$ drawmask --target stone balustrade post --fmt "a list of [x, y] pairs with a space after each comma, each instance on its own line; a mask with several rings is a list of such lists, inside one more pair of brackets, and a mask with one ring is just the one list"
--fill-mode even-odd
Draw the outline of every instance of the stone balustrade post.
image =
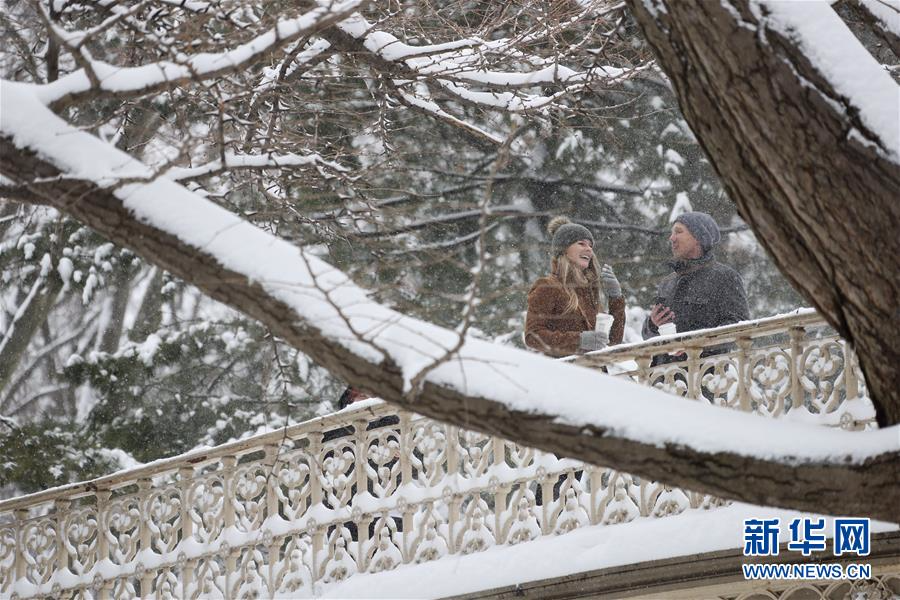
[[[94, 496], [96, 505], [97, 523], [97, 564], [110, 559], [109, 543], [108, 539], [109, 525], [109, 517], [108, 513], [109, 502], [112, 494], [110, 490], [98, 490]], [[110, 600], [111, 594], [113, 583], [111, 580], [102, 580], [102, 577], [99, 581], [99, 600]]]
[[14, 582], [26, 579], [27, 567], [28, 562], [25, 556], [26, 550], [25, 527], [25, 523], [28, 517], [28, 509], [17, 509], [13, 512], [16, 524], [16, 538], [14, 562]]
[[856, 361], [856, 357], [849, 343], [842, 341], [843, 357], [843, 363], [846, 400], [854, 400], [859, 398], [859, 380], [856, 373], [855, 367]]
[[741, 337], [737, 339], [738, 352], [737, 356], [738, 398], [738, 404], [741, 411], [750, 412], [751, 408], [750, 389], [751, 375], [751, 355], [752, 339], [748, 337]]
[[353, 420], [354, 433], [352, 437], [354, 446], [354, 476], [356, 487], [356, 494], [365, 493], [368, 489], [369, 477], [367, 471], [368, 462], [367, 425], [367, 420]]
[[[322, 487], [322, 473], [321, 456], [323, 440], [323, 432], [309, 433], [309, 443], [308, 447], [310, 471], [309, 479], [311, 508], [321, 505], [323, 501], [324, 491]], [[321, 569], [325, 562], [324, 530], [312, 523], [308, 529], [311, 539], [311, 569], [312, 585], [314, 589], [317, 581], [322, 577]]]
[[[235, 472], [237, 461], [236, 456], [230, 455], [221, 458], [221, 472], [223, 487], [222, 513], [224, 526], [220, 536], [224, 536], [234, 529], [236, 524], [236, 515], [233, 501], [236, 494], [235, 483]], [[231, 548], [229, 544], [223, 541], [222, 545], [225, 555], [225, 600], [230, 600], [233, 596], [232, 590], [234, 581], [239, 581], [240, 577], [237, 571], [237, 550]]]
[[638, 366], [637, 376], [638, 378], [638, 382], [645, 385], [651, 385], [651, 370], [652, 356], [638, 356], [635, 360]]
[[541, 516], [541, 529], [542, 535], [548, 535], [552, 533], [552, 526], [551, 521], [552, 514], [551, 510], [553, 501], [554, 490], [553, 489], [558, 477], [545, 475], [539, 479], [540, 486]]
[[446, 425], [446, 439], [448, 445], [446, 449], [447, 469], [447, 475], [455, 478], [459, 473], [459, 444], [458, 442], [459, 428], [451, 425]]
[[[265, 454], [264, 465], [268, 467], [266, 471], [266, 519], [279, 516], [279, 511], [277, 489], [279, 485], [279, 471], [280, 467], [279, 458], [280, 445], [268, 444], [265, 448]], [[267, 556], [265, 577], [268, 589], [272, 594], [276, 588], [276, 574], [275, 570], [280, 558], [279, 553], [280, 549], [277, 541], [268, 528], [263, 531], [263, 542], [266, 547]]]
[[151, 511], [150, 492], [153, 482], [147, 478], [137, 480], [138, 490], [138, 504], [141, 516], [139, 524], [139, 546], [135, 557], [140, 557], [136, 566], [135, 574], [140, 583], [140, 592], [141, 598], [150, 598], [153, 578], [153, 573], [147, 569], [142, 559], [152, 552], [151, 544], [152, 532], [150, 527]]
[[[492, 494], [494, 502], [494, 534], [496, 544], [500, 545], [505, 543], [505, 532], [503, 529], [503, 516], [507, 509], [507, 492], [510, 488], [500, 484], [498, 477], [495, 475], [490, 478], [490, 490]], [[506, 447], [504, 440], [493, 435], [491, 439], [492, 463], [491, 471], [498, 472], [506, 463], [506, 457], [505, 453]]]
[[[413, 480], [411, 458], [413, 454], [414, 446], [411, 419], [411, 414], [405, 411], [399, 411], [399, 456], [401, 477], [400, 486], [412, 485]], [[413, 545], [415, 538], [415, 533], [413, 529], [413, 518], [415, 507], [411, 502], [403, 502], [404, 508], [402, 512], [402, 518], [403, 532], [401, 538], [403, 542], [401, 547], [402, 561], [405, 565], [413, 560]]]
[[279, 485], [279, 477], [278, 472], [281, 465], [279, 461], [279, 454], [280, 446], [273, 444], [265, 445], [265, 456], [264, 463], [266, 467], [266, 518], [274, 517], [279, 515], [279, 511], [277, 490]]
[[[368, 463], [367, 420], [353, 420], [354, 432], [353, 436], [354, 452], [354, 476], [356, 490], [354, 496], [368, 492], [369, 476], [367, 472]], [[368, 567], [366, 555], [369, 543], [369, 523], [372, 517], [362, 513], [361, 519], [357, 524], [357, 534], [358, 538], [356, 562], [360, 572], [364, 572]], [[352, 507], [355, 498], [351, 497], [350, 502]]]
[[803, 345], [805, 338], [805, 329], [801, 327], [792, 327], [789, 329], [790, 349], [790, 370], [791, 410], [805, 410], [801, 380]]
[[596, 525], [600, 523], [602, 518], [602, 511], [598, 510], [601, 500], [601, 494], [604, 493], [603, 486], [603, 476], [605, 469], [595, 466], [590, 466], [586, 469], [588, 473], [590, 484], [590, 510], [589, 517], [591, 525]]
[[[459, 551], [458, 537], [462, 499], [449, 484], [442, 491], [442, 497], [448, 506], [448, 528], [449, 532], [448, 549], [449, 553], [453, 554]], [[457, 482], [460, 472], [459, 435], [459, 428], [451, 425], [445, 425], [446, 429], [445, 437], [447, 446], [445, 450], [447, 465], [447, 476], [450, 481]]]
[[71, 500], [65, 498], [61, 498], [54, 501], [54, 515], [56, 531], [56, 550], [55, 557], [56, 567], [54, 575], [51, 580], [64, 575], [69, 571], [69, 555], [66, 542], [66, 524], [72, 504]]
[[461, 525], [462, 522], [461, 509], [463, 497], [446, 488], [442, 498], [448, 504], [448, 522], [449, 538], [448, 549], [450, 554], [455, 554], [460, 551], [463, 532]]
[[653, 508], [653, 502], [650, 501], [650, 488], [646, 479], [642, 477], [639, 481], [638, 488], [638, 505], [639, 515], [642, 517], [650, 516]]
[[686, 362], [687, 378], [687, 397], [694, 400], [700, 399], [701, 395], [701, 379], [702, 375], [700, 365], [700, 360], [701, 348], [691, 347], [686, 350], [688, 358]]
[[[191, 517], [192, 496], [191, 491], [194, 474], [194, 468], [189, 466], [183, 466], [178, 469], [178, 485], [180, 492], [180, 536], [179, 547], [193, 538], [193, 521]], [[196, 565], [196, 558], [188, 559], [183, 551], [179, 551], [178, 555], [181, 566], [180, 573], [180, 582], [183, 598], [191, 597]]]
[[235, 456], [226, 456], [221, 459], [222, 468], [221, 470], [223, 486], [223, 507], [222, 505], [224, 525], [226, 529], [234, 527], [236, 523], [236, 515], [233, 502], [232, 501], [235, 496], [235, 471], [237, 460]]

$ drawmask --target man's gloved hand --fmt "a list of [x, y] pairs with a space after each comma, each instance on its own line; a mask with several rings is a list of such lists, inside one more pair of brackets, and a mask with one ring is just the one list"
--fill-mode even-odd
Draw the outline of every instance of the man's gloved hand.
[[606, 332], [590, 331], [585, 331], [580, 333], [580, 349], [586, 351], [593, 351], [600, 350], [608, 346], [609, 342], [609, 337]]
[[607, 297], [611, 299], [621, 297], [622, 293], [621, 286], [612, 268], [608, 264], [604, 264], [601, 268], [599, 273], [602, 285]]

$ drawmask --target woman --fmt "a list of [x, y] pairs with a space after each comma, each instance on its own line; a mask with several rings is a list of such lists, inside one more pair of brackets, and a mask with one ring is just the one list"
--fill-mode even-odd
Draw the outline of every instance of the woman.
[[[624, 334], [625, 304], [620, 285], [612, 269], [607, 264], [598, 270], [597, 259], [593, 252], [593, 236], [585, 226], [573, 223], [567, 217], [554, 217], [547, 226], [552, 239], [551, 262], [551, 274], [536, 280], [529, 293], [524, 339], [527, 346], [551, 356], [559, 357], [602, 349], [608, 345], [621, 343]], [[596, 316], [604, 304], [608, 304], [608, 311], [614, 318], [610, 333], [595, 331]]]

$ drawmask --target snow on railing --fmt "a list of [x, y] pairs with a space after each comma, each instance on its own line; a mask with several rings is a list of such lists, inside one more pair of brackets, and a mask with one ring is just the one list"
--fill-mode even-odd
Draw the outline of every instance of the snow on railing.
[[[660, 484], [604, 467], [588, 465], [404, 412], [377, 401], [367, 401], [343, 411], [267, 434], [155, 462], [115, 474], [0, 502], [0, 597], [218, 597], [309, 597], [356, 573], [378, 571], [562, 533], [584, 526], [621, 523], [644, 517], [659, 517], [724, 504], [720, 499]], [[694, 398], [772, 416], [807, 414], [850, 428], [864, 427], [871, 409], [849, 348], [812, 311], [800, 313], [614, 348], [574, 359], [578, 363], [609, 366], [614, 372]], [[686, 362], [651, 368], [651, 355], [686, 349]], [[702, 356], [712, 345], [726, 353]]]
[[[619, 345], [586, 355], [564, 359], [580, 365], [596, 368], [605, 367], [611, 372], [664, 390], [670, 393], [766, 416], [794, 418], [856, 431], [874, 425], [874, 408], [867, 396], [864, 379], [853, 351], [813, 309], [801, 309], [791, 313], [710, 329], [659, 337], [640, 343]], [[679, 356], [679, 361], [653, 365], [653, 357], [659, 355]]]

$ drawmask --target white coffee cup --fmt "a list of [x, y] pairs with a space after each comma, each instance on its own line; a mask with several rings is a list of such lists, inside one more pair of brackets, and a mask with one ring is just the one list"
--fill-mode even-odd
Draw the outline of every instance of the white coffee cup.
[[671, 322], [665, 324], [659, 325], [658, 329], [660, 334], [664, 336], [673, 335], [677, 333], [677, 328], [675, 323]]
[[605, 332], [608, 336], [612, 326], [614, 322], [614, 316], [607, 313], [599, 312], [596, 317], [595, 331], [600, 332]]

